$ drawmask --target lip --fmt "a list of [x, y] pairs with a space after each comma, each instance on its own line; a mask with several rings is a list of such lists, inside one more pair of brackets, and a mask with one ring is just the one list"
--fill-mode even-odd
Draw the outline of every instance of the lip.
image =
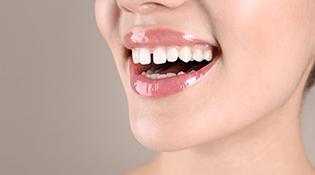
[[[149, 97], [162, 97], [171, 95], [181, 91], [198, 83], [211, 68], [217, 60], [216, 56], [214, 56], [212, 61], [208, 64], [197, 71], [183, 74], [172, 77], [160, 79], [151, 79], [146, 77], [141, 74], [140, 66], [132, 62], [131, 55], [128, 59], [129, 68], [130, 72], [130, 84], [133, 90], [138, 94], [142, 96]], [[153, 48], [159, 46], [201, 46], [206, 48], [204, 49], [210, 49], [214, 50], [215, 45], [209, 43], [204, 40], [198, 39], [194, 35], [163, 28], [155, 28], [147, 30], [139, 28], [141, 29], [135, 29], [128, 33], [126, 35], [124, 39], [124, 45], [127, 49], [140, 48]]]
[[215, 43], [210, 43], [204, 40], [198, 38], [194, 35], [189, 33], [186, 33], [170, 29], [161, 27], [157, 28], [147, 29], [139, 28], [135, 28], [133, 29], [125, 35], [124, 40], [124, 45], [127, 49], [140, 48], [151, 48], [157, 46], [189, 46], [202, 45], [205, 47], [217, 47]]

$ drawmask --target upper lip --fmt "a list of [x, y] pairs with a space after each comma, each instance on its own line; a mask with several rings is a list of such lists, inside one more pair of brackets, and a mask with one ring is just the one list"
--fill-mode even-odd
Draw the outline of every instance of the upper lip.
[[207, 45], [210, 47], [216, 47], [216, 43], [210, 43], [205, 40], [198, 38], [196, 38], [193, 34], [189, 33], [185, 33], [180, 31], [177, 31], [172, 29], [159, 27], [154, 27], [156, 28], [143, 29], [145, 28], [135, 28], [129, 31], [124, 37], [124, 45], [127, 49], [140, 48], [152, 48], [158, 46], [192, 46], [197, 44], [203, 45]]

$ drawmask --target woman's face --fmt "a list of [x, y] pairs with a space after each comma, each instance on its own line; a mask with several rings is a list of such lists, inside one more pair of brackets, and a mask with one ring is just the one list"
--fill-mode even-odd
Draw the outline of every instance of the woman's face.
[[[304, 83], [313, 62], [314, 40], [315, 0], [309, 0], [146, 0], [96, 0], [96, 15], [98, 26], [111, 49], [128, 98], [131, 128], [136, 138], [144, 145], [152, 149], [163, 150], [175, 150], [195, 146], [227, 136], [259, 120], [283, 106]], [[217, 48], [221, 53], [214, 55], [212, 67], [202, 73], [188, 73], [180, 77], [156, 79], [147, 78], [130, 69], [142, 70], [146, 66], [132, 62], [130, 48], [150, 48], [149, 52], [154, 52], [157, 47], [168, 48], [179, 43], [176, 48], [181, 55], [181, 49], [187, 45], [193, 53], [198, 48], [196, 40], [180, 42], [179, 38], [168, 37], [173, 35], [192, 36], [198, 39], [207, 49], [201, 49], [202, 53], [212, 47]], [[199, 78], [197, 82], [189, 83], [189, 77]], [[178, 33], [169, 33], [163, 29], [170, 29]], [[144, 41], [155, 37], [154, 41], [150, 42]], [[146, 56], [145, 50], [139, 55]], [[189, 63], [181, 61], [182, 66]], [[134, 42], [128, 45], [128, 39]], [[160, 35], [164, 30], [165, 36]], [[162, 41], [168, 39], [172, 41]]]

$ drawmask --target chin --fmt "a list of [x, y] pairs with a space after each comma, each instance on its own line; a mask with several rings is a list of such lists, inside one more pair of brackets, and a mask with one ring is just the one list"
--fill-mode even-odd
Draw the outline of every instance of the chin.
[[198, 105], [190, 105], [192, 101], [197, 100], [200, 96], [191, 95], [195, 89], [191, 89], [186, 92], [163, 98], [155, 99], [139, 97], [138, 95], [130, 91], [128, 99], [129, 107], [129, 119], [132, 132], [138, 142], [148, 149], [162, 152], [177, 151], [201, 146], [207, 144], [212, 144], [219, 140], [226, 138], [235, 133], [251, 125], [264, 116], [262, 115], [257, 115], [259, 108], [255, 111], [243, 110], [239, 110], [238, 106], [233, 105], [233, 99], [230, 103], [226, 103], [226, 108], [225, 109], [217, 107], [218, 103], [208, 104], [203, 103], [206, 101], [211, 101], [215, 102], [215, 100], [207, 98], [203, 99]]

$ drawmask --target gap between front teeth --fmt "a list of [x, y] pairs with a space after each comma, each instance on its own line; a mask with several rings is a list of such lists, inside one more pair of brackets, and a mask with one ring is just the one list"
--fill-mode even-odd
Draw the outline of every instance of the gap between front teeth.
[[[212, 61], [213, 55], [212, 50], [203, 50], [199, 48], [195, 48], [193, 49], [189, 47], [185, 46], [180, 48], [174, 47], [167, 47], [169, 48], [162, 47], [158, 47], [154, 48], [152, 54], [149, 48], [138, 48], [132, 49], [132, 57], [133, 63], [138, 64], [146, 65], [151, 63], [151, 61], [155, 64], [163, 64], [167, 62], [174, 62], [178, 60], [176, 59], [179, 59], [185, 62], [194, 61], [200, 62], [204, 60], [208, 61]], [[151, 54], [153, 55], [153, 60], [152, 61], [151, 59]]]

